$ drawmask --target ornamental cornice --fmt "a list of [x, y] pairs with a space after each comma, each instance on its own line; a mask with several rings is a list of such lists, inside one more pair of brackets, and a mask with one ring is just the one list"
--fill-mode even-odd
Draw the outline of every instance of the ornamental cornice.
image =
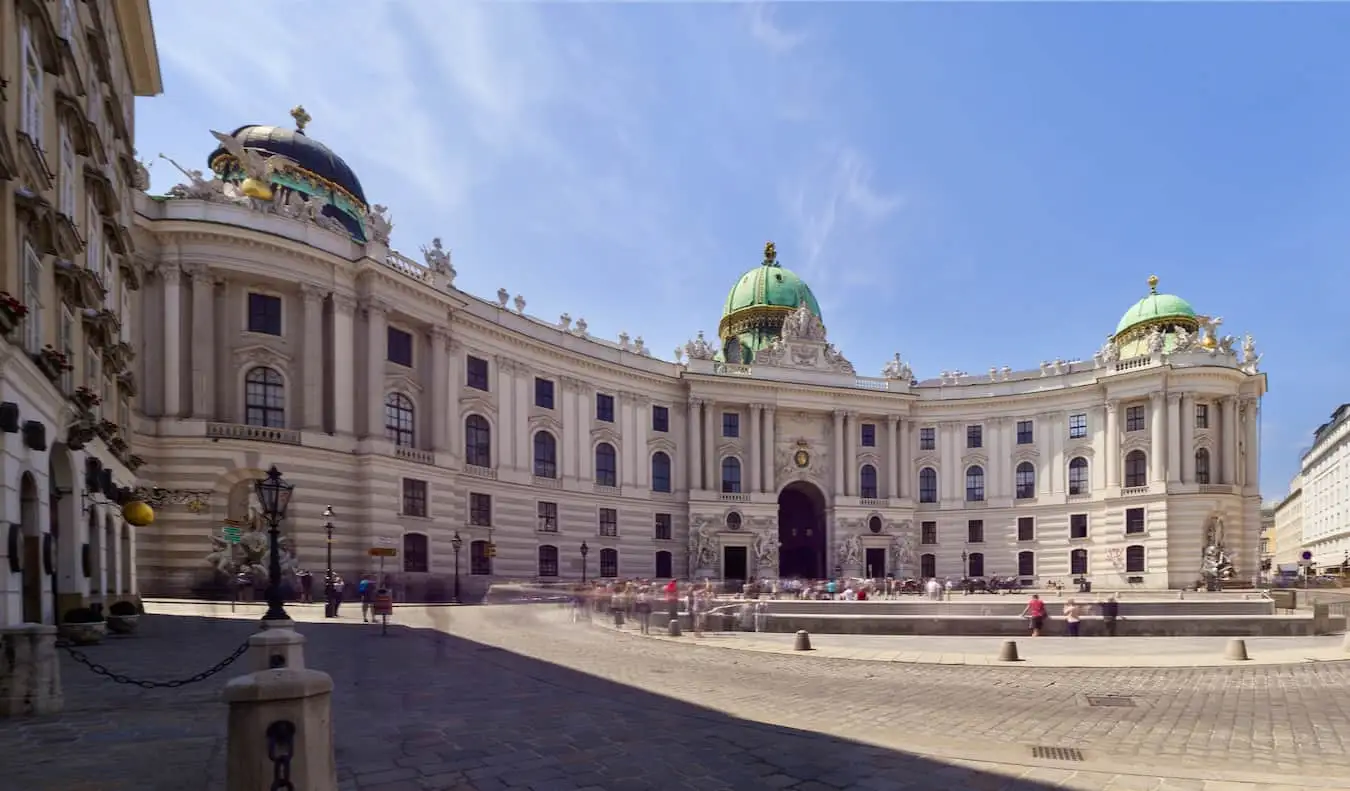
[[448, 346], [451, 336], [449, 328], [439, 325], [432, 325], [428, 331], [430, 336], [433, 341], [439, 344], [445, 344]]
[[1150, 442], [1147, 436], [1148, 432], [1135, 432], [1127, 435], [1126, 439], [1121, 444], [1121, 451], [1122, 455], [1127, 454], [1135, 450], [1141, 450], [1147, 452], [1150, 448]]
[[495, 402], [480, 391], [470, 389], [460, 395], [459, 400], [461, 415], [466, 416], [471, 413], [478, 413], [495, 420], [497, 413], [497, 406]]
[[202, 262], [198, 262], [182, 266], [181, 271], [191, 281], [195, 284], [200, 283], [211, 284], [213, 281], [214, 272], [209, 264]]
[[528, 419], [528, 424], [532, 435], [536, 430], [544, 429], [549, 430], [557, 439], [561, 440], [563, 430], [564, 430], [563, 424], [553, 415], [541, 410], [530, 415]]
[[621, 436], [610, 424], [604, 423], [593, 427], [590, 431], [590, 435], [593, 447], [601, 442], [606, 442], [612, 445], [615, 449], [617, 454], [621, 446]]
[[414, 379], [404, 374], [387, 374], [384, 379], [384, 385], [386, 393], [391, 392], [400, 392], [418, 394], [423, 393], [423, 386]]
[[729, 456], [733, 456], [740, 459], [744, 451], [738, 442], [728, 440], [718, 444], [716, 448], [717, 457], [720, 459]]
[[1021, 446], [1010, 456], [1014, 462], [1031, 461], [1033, 462], [1041, 457], [1040, 452], [1033, 446]]
[[168, 285], [177, 285], [181, 282], [182, 270], [176, 263], [166, 262], [162, 262], [155, 271], [161, 280]]

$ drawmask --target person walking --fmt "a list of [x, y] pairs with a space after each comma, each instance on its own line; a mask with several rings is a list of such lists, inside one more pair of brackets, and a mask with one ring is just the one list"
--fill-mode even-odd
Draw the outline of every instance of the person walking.
[[1070, 599], [1065, 602], [1063, 609], [1063, 614], [1065, 619], [1067, 636], [1072, 637], [1079, 637], [1081, 615], [1080, 614], [1080, 609], [1073, 599]]
[[369, 622], [374, 615], [373, 611], [375, 590], [375, 585], [368, 575], [363, 575], [358, 583], [357, 592], [360, 603], [363, 622]]
[[1104, 630], [1107, 636], [1116, 636], [1117, 628], [1117, 622], [1119, 615], [1119, 603], [1113, 594], [1106, 601], [1101, 603], [1100, 608]]
[[644, 586], [640, 589], [636, 595], [633, 608], [639, 624], [640, 633], [645, 635], [650, 634], [650, 625], [652, 610], [651, 596], [648, 588]]
[[1029, 619], [1032, 638], [1039, 637], [1043, 629], [1046, 615], [1046, 606], [1037, 593], [1033, 595], [1021, 614], [1021, 617]]

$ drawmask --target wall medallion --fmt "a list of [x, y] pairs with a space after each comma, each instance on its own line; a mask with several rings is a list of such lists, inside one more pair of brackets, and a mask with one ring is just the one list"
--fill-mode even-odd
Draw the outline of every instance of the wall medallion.
[[810, 455], [808, 451], [804, 449], [798, 449], [794, 456], [794, 462], [797, 467], [803, 469], [809, 466], [810, 460]]

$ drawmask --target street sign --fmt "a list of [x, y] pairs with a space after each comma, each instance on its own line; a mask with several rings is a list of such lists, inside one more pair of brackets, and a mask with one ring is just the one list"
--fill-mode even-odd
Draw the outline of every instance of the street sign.
[[1299, 562], [1299, 565], [1307, 567], [1313, 565], [1313, 553], [1307, 549], [1301, 552], [1301, 558]]
[[231, 544], [236, 544], [240, 543], [242, 536], [242, 529], [234, 526], [226, 526], [222, 528], [222, 536], [225, 542]]
[[395, 547], [397, 544], [396, 539], [389, 537], [378, 537], [375, 544], [379, 547]]
[[1301, 554], [1301, 558], [1306, 561], [1313, 559], [1313, 553], [1309, 550], [1304, 550]]
[[378, 557], [382, 558], [387, 557], [396, 557], [398, 553], [397, 549], [389, 547], [373, 547], [368, 550], [368, 555], [371, 557]]

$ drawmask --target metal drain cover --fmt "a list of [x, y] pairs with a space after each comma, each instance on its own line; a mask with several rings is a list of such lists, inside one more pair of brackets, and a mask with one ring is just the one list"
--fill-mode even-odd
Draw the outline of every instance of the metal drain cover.
[[1090, 706], [1099, 707], [1135, 707], [1136, 703], [1133, 697], [1127, 696], [1122, 696], [1111, 695], [1107, 696], [1086, 696], [1086, 700]]
[[1085, 758], [1081, 750], [1074, 748], [1070, 748], [1039, 746], [1032, 746], [1032, 757], [1037, 759], [1072, 762], [1083, 762]]

